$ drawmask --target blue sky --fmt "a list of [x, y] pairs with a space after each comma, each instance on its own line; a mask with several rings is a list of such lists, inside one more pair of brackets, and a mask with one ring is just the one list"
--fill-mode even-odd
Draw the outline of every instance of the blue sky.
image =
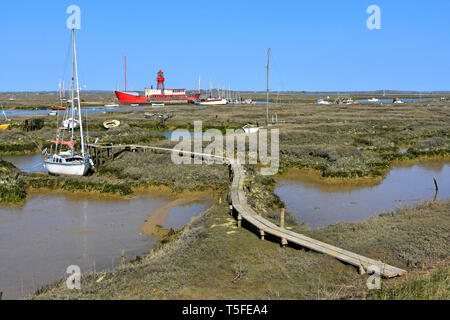
[[[81, 82], [89, 90], [123, 88], [123, 56], [128, 55], [128, 90], [141, 90], [155, 83], [156, 72], [161, 68], [165, 72], [167, 88], [197, 88], [199, 75], [202, 80], [202, 88], [208, 88], [210, 79], [214, 86], [223, 86], [241, 90], [265, 90], [265, 71], [267, 47], [272, 49], [270, 86], [272, 90], [337, 91], [393, 89], [429, 91], [434, 90], [450, 90], [450, 18], [450, 1], [444, 0], [419, 1], [415, 0], [382, 0], [252, 1], [216, 0], [194, 1], [86, 1], [82, 0], [60, 1], [1, 1], [0, 36], [0, 91], [22, 91], [55, 90], [66, 69], [66, 80], [69, 68], [66, 62], [70, 33], [66, 26], [66, 8], [73, 3], [81, 7], [82, 27], [77, 33]], [[382, 30], [367, 30], [367, 6], [377, 4], [381, 9]]]

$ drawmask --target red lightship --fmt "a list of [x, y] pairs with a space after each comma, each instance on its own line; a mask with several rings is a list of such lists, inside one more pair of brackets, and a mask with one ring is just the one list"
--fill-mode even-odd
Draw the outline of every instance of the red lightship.
[[164, 74], [160, 69], [157, 75], [157, 87], [145, 88], [145, 94], [143, 97], [136, 92], [127, 92], [126, 87], [126, 59], [125, 62], [125, 92], [114, 91], [120, 103], [131, 104], [148, 104], [156, 102], [179, 103], [193, 103], [199, 100], [200, 96], [199, 94], [195, 95], [186, 95], [186, 89], [166, 89], [164, 86], [165, 79]]

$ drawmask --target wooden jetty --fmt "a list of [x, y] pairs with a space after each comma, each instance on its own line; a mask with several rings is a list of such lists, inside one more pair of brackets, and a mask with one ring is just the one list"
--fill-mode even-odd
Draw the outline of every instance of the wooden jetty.
[[284, 222], [281, 227], [276, 225], [256, 213], [254, 209], [247, 204], [247, 199], [245, 191], [245, 170], [237, 160], [214, 155], [157, 147], [138, 145], [126, 145], [102, 146], [90, 143], [89, 147], [94, 150], [94, 162], [102, 163], [102, 155], [108, 158], [114, 157], [125, 151], [133, 152], [150, 150], [153, 152], [177, 152], [186, 154], [203, 159], [209, 158], [215, 160], [219, 159], [230, 166], [231, 183], [230, 196], [230, 211], [237, 219], [237, 224], [240, 228], [243, 220], [258, 232], [263, 240], [266, 234], [279, 239], [282, 246], [292, 243], [308, 249], [328, 255], [358, 268], [360, 273], [364, 273], [377, 267], [381, 276], [388, 278], [404, 275], [408, 271], [360, 255], [288, 230], [284, 228]]

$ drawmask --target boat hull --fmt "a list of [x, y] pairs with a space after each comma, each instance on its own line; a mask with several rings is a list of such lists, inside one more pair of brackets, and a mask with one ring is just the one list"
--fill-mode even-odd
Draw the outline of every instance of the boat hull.
[[210, 100], [202, 101], [198, 104], [200, 105], [225, 105], [227, 104], [227, 100], [225, 99], [212, 99], [214, 100]]
[[185, 103], [191, 103], [198, 100], [200, 96], [198, 95], [189, 96], [185, 95], [166, 95], [154, 96], [150, 97], [150, 98], [138, 95], [128, 94], [123, 92], [115, 91], [115, 93], [120, 103], [131, 104], [151, 104], [155, 102], [162, 102]]
[[117, 120], [108, 120], [103, 123], [104, 128], [107, 129], [115, 128], [120, 126], [121, 122]]
[[0, 130], [7, 130], [9, 126], [9, 124], [2, 124], [4, 125], [0, 125]]
[[88, 172], [90, 165], [89, 163], [75, 163], [77, 164], [71, 163], [55, 163], [48, 161], [44, 161], [44, 165], [50, 174], [55, 175], [59, 175], [80, 176], [84, 176]]

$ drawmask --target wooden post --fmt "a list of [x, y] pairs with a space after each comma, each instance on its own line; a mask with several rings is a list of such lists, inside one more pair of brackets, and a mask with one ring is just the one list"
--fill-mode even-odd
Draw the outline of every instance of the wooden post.
[[264, 240], [265, 234], [264, 230], [260, 230], [261, 241], [262, 240]]
[[366, 273], [364, 267], [361, 265], [360, 265], [358, 270], [360, 275], [364, 275]]
[[121, 265], [124, 266], [126, 261], [125, 250], [122, 250], [121, 253]]
[[238, 213], [237, 221], [238, 219], [237, 227], [240, 228], [241, 226], [242, 217], [240, 213]]
[[281, 240], [281, 245], [282, 247], [286, 247], [288, 243], [287, 239], [283, 238]]
[[281, 208], [280, 226], [282, 228], [284, 228], [285, 222], [285, 208]]
[[229, 208], [229, 213], [232, 217], [233, 213], [233, 207], [230, 203]]

